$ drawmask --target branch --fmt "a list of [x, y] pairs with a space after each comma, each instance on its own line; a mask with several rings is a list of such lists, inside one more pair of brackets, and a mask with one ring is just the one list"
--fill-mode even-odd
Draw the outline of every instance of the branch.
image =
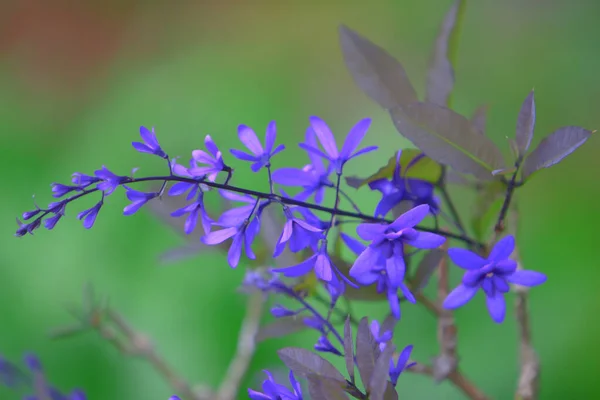
[[260, 326], [260, 322], [266, 301], [265, 295], [260, 292], [254, 292], [250, 296], [246, 310], [246, 315], [243, 321], [238, 338], [238, 344], [235, 356], [230, 363], [226, 374], [217, 393], [217, 400], [236, 400], [241, 383], [249, 367], [251, 361], [256, 349], [256, 342], [255, 338]]

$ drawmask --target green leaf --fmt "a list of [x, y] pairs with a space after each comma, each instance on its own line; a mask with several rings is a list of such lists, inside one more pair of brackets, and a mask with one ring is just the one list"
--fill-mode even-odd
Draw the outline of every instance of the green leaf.
[[342, 24], [339, 29], [340, 42], [345, 62], [348, 69], [359, 88], [381, 106], [386, 109], [408, 104], [417, 100], [416, 93], [401, 64], [383, 49]]
[[[456, 22], [460, 7], [465, 3], [460, 0], [457, 0], [453, 5], [445, 16], [440, 28], [440, 31], [437, 37], [427, 76], [426, 97], [427, 101], [444, 106], [448, 106], [449, 98], [454, 85], [454, 71], [453, 66], [449, 58], [450, 46], [450, 41], [451, 37], [458, 27]], [[456, 48], [452, 50], [456, 53]]]
[[536, 149], [529, 154], [525, 160], [522, 170], [524, 180], [537, 171], [557, 164], [583, 144], [596, 131], [591, 131], [580, 127], [568, 126], [559, 129], [551, 134], [540, 142]]
[[463, 116], [447, 108], [431, 103], [418, 102], [402, 107], [398, 107], [389, 112], [398, 131], [429, 157], [441, 164], [446, 165], [461, 173], [470, 174], [481, 180], [494, 180], [491, 171], [504, 168], [504, 162], [501, 152], [491, 140], [482, 134]]
[[[401, 173], [403, 177], [417, 179], [436, 184], [441, 178], [443, 170], [441, 165], [427, 156], [423, 155], [423, 152], [417, 149], [406, 149], [402, 151], [400, 159]], [[393, 175], [396, 164], [396, 156], [392, 156], [385, 165], [372, 175], [366, 178], [350, 177], [346, 177], [346, 181], [348, 185], [355, 188], [359, 188], [373, 181], [384, 178], [391, 179]]]
[[504, 195], [506, 191], [506, 184], [501, 181], [489, 182], [479, 191], [475, 205], [471, 221], [471, 226], [474, 232], [475, 238], [480, 241], [484, 241], [486, 238], [496, 220], [504, 199]]
[[526, 98], [523, 103], [518, 116], [515, 137], [518, 156], [523, 156], [529, 148], [534, 133], [536, 114], [534, 95], [533, 89]]

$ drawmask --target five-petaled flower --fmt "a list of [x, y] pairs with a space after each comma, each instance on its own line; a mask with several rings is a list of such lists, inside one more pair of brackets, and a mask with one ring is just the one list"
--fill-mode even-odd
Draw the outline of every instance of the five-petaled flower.
[[377, 146], [371, 146], [355, 151], [366, 133], [372, 120], [368, 118], [363, 119], [356, 124], [349, 132], [340, 151], [338, 150], [334, 135], [326, 123], [318, 117], [313, 116], [309, 118], [311, 127], [315, 133], [324, 151], [323, 152], [313, 145], [305, 143], [300, 143], [299, 146], [309, 152], [312, 152], [330, 161], [337, 174], [341, 174], [344, 164], [351, 159], [358, 156], [377, 149]]
[[321, 236], [322, 230], [311, 225], [307, 222], [294, 216], [293, 214], [293, 210], [286, 206], [284, 208], [284, 212], [286, 219], [282, 232], [275, 246], [273, 257], [277, 257], [284, 251], [287, 242], [289, 246], [290, 251], [295, 253], [309, 246]]
[[539, 272], [526, 270], [518, 270], [516, 261], [509, 259], [515, 248], [515, 236], [509, 235], [498, 241], [486, 259], [468, 250], [460, 248], [449, 248], [448, 254], [452, 261], [461, 268], [467, 270], [462, 279], [462, 283], [451, 292], [443, 302], [443, 308], [454, 309], [462, 306], [471, 300], [480, 288], [485, 292], [487, 307], [490, 315], [497, 324], [504, 321], [506, 306], [504, 296], [510, 289], [509, 283], [530, 287], [542, 284], [546, 281], [547, 276]]
[[265, 370], [264, 371], [268, 378], [267, 380], [263, 381], [262, 388], [262, 393], [248, 388], [248, 395], [251, 400], [303, 400], [300, 383], [296, 380], [292, 371], [289, 374], [289, 380], [293, 390], [288, 389], [286, 386], [276, 383], [272, 375], [269, 371]]
[[106, 196], [110, 195], [115, 191], [118, 186], [131, 181], [131, 178], [127, 176], [119, 176], [115, 174], [106, 168], [106, 166], [102, 166], [101, 170], [96, 170], [94, 173], [95, 177], [99, 179], [100, 181], [96, 186], [99, 190], [103, 191]]
[[262, 146], [255, 132], [249, 127], [245, 125], [239, 125], [238, 130], [238, 136], [241, 142], [250, 150], [252, 154], [249, 154], [243, 151], [235, 149], [231, 149], [230, 151], [232, 155], [241, 160], [252, 162], [251, 168], [253, 172], [258, 172], [261, 168], [270, 166], [270, 158], [274, 155], [285, 149], [285, 146], [280, 144], [275, 149], [273, 148], [276, 140], [276, 125], [275, 121], [271, 121], [267, 127], [265, 137], [265, 147]]
[[142, 125], [140, 128], [140, 135], [144, 143], [138, 142], [132, 142], [132, 146], [139, 152], [153, 154], [164, 159], [168, 158], [167, 154], [163, 151], [157, 139], [154, 131], [154, 127], [150, 130]]

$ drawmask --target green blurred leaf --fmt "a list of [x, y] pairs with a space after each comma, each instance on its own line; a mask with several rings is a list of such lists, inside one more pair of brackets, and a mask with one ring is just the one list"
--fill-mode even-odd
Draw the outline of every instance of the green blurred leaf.
[[572, 126], [567, 126], [557, 130], [541, 141], [537, 148], [528, 155], [523, 165], [523, 179], [525, 180], [535, 172], [541, 169], [550, 167], [560, 162], [584, 143], [596, 131], [591, 131], [580, 127]]
[[416, 93], [402, 65], [383, 49], [344, 25], [339, 28], [340, 42], [345, 62], [348, 69], [359, 88], [381, 106], [387, 109], [411, 103], [417, 100]]
[[506, 188], [506, 184], [501, 181], [489, 182], [479, 191], [471, 221], [471, 225], [477, 240], [484, 241], [486, 235], [491, 229], [492, 225], [493, 225], [502, 205]]
[[504, 164], [502, 154], [493, 142], [473, 127], [472, 123], [463, 116], [444, 107], [431, 103], [423, 103], [419, 102], [391, 110], [390, 114], [398, 131], [431, 158], [441, 164], [446, 165], [464, 174], [471, 174], [481, 180], [493, 180], [494, 178], [490, 171], [503, 168]]

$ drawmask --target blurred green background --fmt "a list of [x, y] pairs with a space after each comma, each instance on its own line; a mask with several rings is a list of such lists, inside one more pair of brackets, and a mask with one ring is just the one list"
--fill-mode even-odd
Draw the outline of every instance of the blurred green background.
[[[0, 120], [2, 128], [0, 154], [4, 193], [0, 215], [3, 225], [0, 246], [0, 353], [15, 361], [27, 350], [39, 353], [52, 381], [62, 388], [84, 387], [91, 399], [165, 399], [173, 393], [146, 363], [119, 355], [115, 349], [92, 333], [59, 342], [47, 339], [49, 329], [72, 322], [63, 305], [79, 303], [83, 285], [89, 281], [137, 328], [151, 336], [159, 352], [189, 380], [217, 386], [233, 353], [246, 298], [235, 292], [245, 266], [232, 271], [218, 254], [209, 254], [165, 266], [157, 261], [160, 254], [186, 240], [160, 222], [147, 210], [129, 218], [120, 215], [126, 202], [122, 190], [109, 198], [92, 231], [85, 231], [74, 215], [94, 202], [77, 204], [51, 233], [41, 229], [34, 237], [14, 238], [14, 217], [32, 207], [31, 194], [43, 205], [50, 201], [50, 182], [67, 182], [74, 171], [90, 173], [104, 164], [122, 174], [139, 165], [142, 174], [162, 171], [163, 165], [154, 158], [134, 152], [129, 143], [138, 139], [139, 125], [155, 126], [163, 147], [171, 154], [185, 156], [203, 145], [203, 135], [210, 133], [222, 148], [237, 145], [236, 126], [241, 123], [255, 127], [260, 136], [269, 120], [276, 119], [280, 138], [290, 149], [275, 161], [276, 166], [299, 166], [306, 158], [294, 144], [302, 139], [309, 115], [321, 115], [341, 137], [360, 117], [374, 118], [366, 142], [384, 149], [347, 168], [353, 173], [373, 172], [397, 148], [407, 145], [384, 112], [360, 92], [345, 69], [337, 41], [337, 26], [343, 22], [391, 52], [402, 62], [419, 93], [423, 93], [427, 65], [438, 26], [451, 1], [432, 0], [239, 2], [31, 1], [12, 0], [0, 4]], [[455, 110], [469, 116], [479, 104], [489, 104], [488, 133], [506, 149], [506, 136], [513, 136], [518, 110], [527, 93], [535, 86], [538, 117], [535, 142], [562, 125], [579, 125], [592, 129], [599, 128], [600, 3], [591, 1], [486, 0], [468, 3], [460, 44], [453, 101]], [[600, 334], [597, 242], [600, 141], [594, 138], [559, 166], [541, 172], [517, 194], [521, 213], [519, 243], [526, 268], [545, 271], [550, 281], [531, 293], [532, 331], [542, 364], [541, 399], [600, 398], [598, 338]], [[483, 298], [458, 311], [460, 353], [464, 372], [494, 399], [512, 399], [517, 377], [517, 333], [510, 309], [505, 324], [496, 326], [485, 313]], [[420, 306], [406, 306], [395, 337], [398, 345], [414, 343], [416, 359], [426, 361], [437, 352], [435, 322]], [[259, 386], [260, 369], [279, 367], [275, 350], [286, 344], [313, 346], [315, 334], [301, 334], [262, 344], [244, 386]], [[445, 382], [438, 387], [425, 378], [409, 375], [401, 378], [400, 393], [411, 399], [462, 399], [461, 394]], [[237, 182], [263, 187], [264, 179], [238, 164]], [[361, 190], [355, 198], [369, 208], [376, 201]], [[369, 308], [377, 318], [385, 313], [385, 303]], [[459, 206], [466, 213], [470, 205], [465, 199]], [[0, 399], [11, 399], [11, 393], [0, 391]]]

